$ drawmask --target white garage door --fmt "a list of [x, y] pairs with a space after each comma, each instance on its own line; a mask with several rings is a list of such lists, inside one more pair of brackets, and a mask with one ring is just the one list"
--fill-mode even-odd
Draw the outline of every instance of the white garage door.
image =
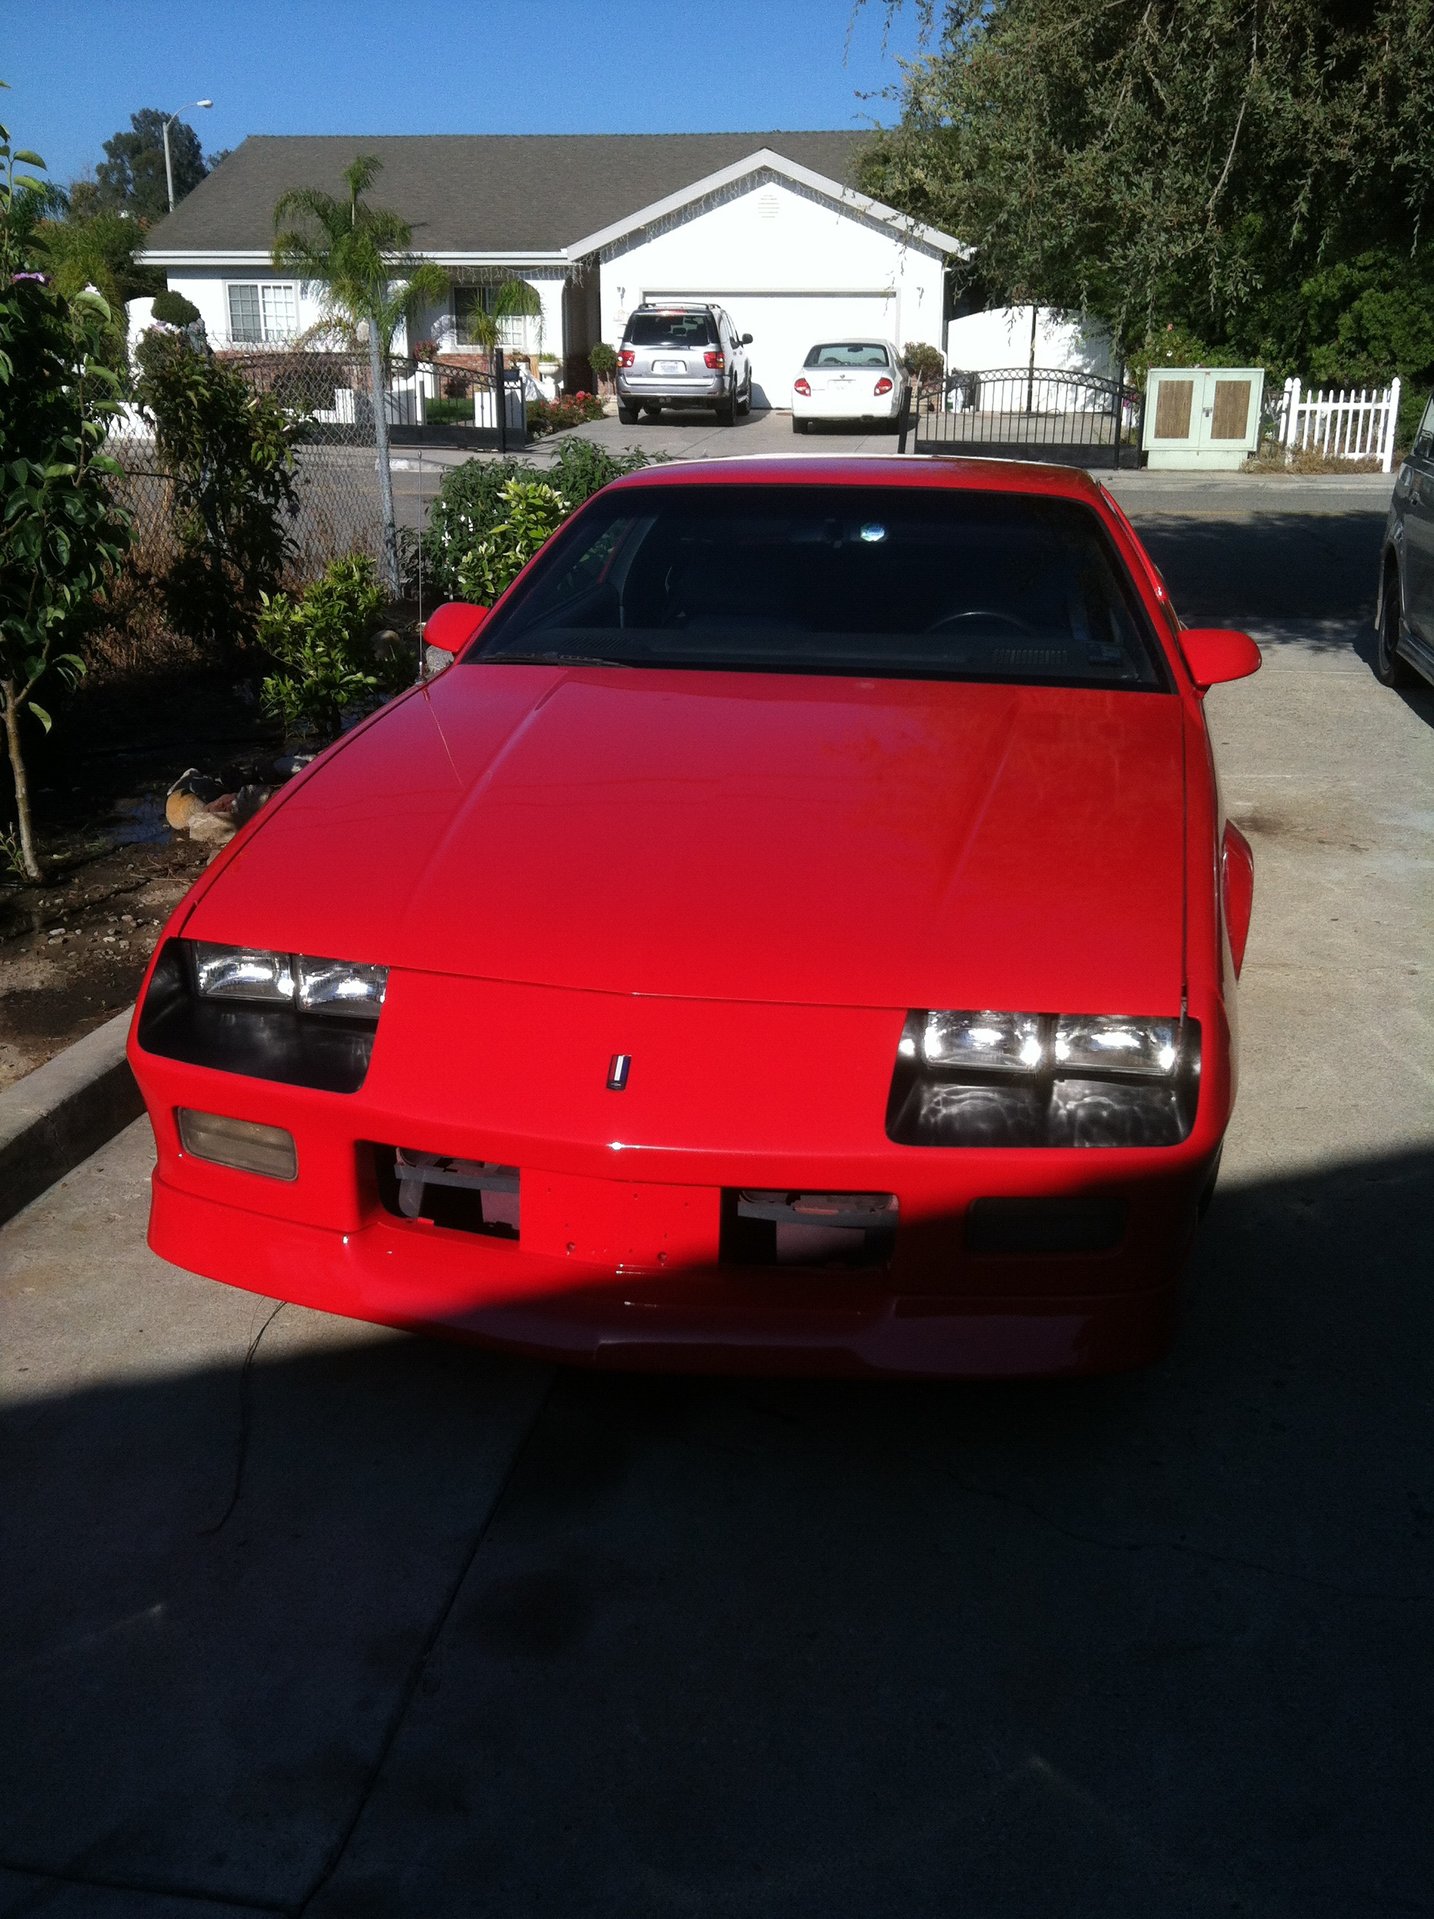
[[792, 384], [811, 346], [821, 341], [863, 338], [896, 339], [896, 293], [780, 293], [749, 291], [678, 290], [661, 288], [643, 292], [642, 300], [658, 304], [692, 302], [720, 305], [728, 312], [739, 334], [752, 334], [753, 406], [789, 408]]

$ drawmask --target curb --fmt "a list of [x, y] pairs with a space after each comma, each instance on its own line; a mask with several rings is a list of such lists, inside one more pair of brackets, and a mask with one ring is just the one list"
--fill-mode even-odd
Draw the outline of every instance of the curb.
[[0, 1093], [0, 1224], [9, 1219], [106, 1142], [143, 1111], [142, 1099], [124, 1053], [132, 1009], [127, 1008]]

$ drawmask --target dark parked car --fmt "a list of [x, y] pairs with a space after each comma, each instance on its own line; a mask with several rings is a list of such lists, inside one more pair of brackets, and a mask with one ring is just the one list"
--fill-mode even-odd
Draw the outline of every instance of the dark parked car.
[[1434, 683], [1434, 400], [1432, 396], [1424, 411], [1412, 449], [1398, 472], [1384, 535], [1376, 616], [1377, 642], [1375, 670], [1379, 679], [1388, 686], [1410, 685], [1417, 674]]

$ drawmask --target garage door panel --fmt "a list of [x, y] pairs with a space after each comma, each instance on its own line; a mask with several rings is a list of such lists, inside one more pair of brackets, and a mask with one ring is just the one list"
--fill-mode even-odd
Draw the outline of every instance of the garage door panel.
[[723, 291], [658, 289], [643, 292], [642, 299], [653, 304], [690, 303], [719, 305], [727, 310], [738, 333], [752, 333], [753, 406], [789, 408], [792, 384], [811, 346], [821, 341], [848, 338], [897, 339], [895, 293], [773, 293], [737, 290]]

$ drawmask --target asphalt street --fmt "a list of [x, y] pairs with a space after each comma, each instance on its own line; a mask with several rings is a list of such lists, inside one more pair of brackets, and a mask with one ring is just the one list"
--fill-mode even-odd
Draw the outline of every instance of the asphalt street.
[[1385, 496], [1379, 488], [1231, 482], [1157, 486], [1141, 475], [1120, 488], [1188, 619], [1249, 626], [1267, 647], [1263, 672], [1209, 696], [1227, 798], [1257, 851], [1256, 911], [1242, 994], [1243, 1080], [1220, 1187], [1191, 1267], [1184, 1326], [1171, 1359], [1146, 1374], [1090, 1383], [991, 1387], [636, 1378], [564, 1372], [356, 1326], [211, 1285], [159, 1262], [143, 1248], [150, 1143], [141, 1121], [0, 1231], [5, 1546], [0, 1561], [0, 1917], [196, 1919], [198, 1914], [505, 1915], [1025, 1919], [1360, 1919], [1434, 1912], [1428, 1795], [1431, 1712], [1434, 1027], [1427, 981], [1434, 818], [1434, 692], [1390, 693], [1370, 673], [1368, 618]]

